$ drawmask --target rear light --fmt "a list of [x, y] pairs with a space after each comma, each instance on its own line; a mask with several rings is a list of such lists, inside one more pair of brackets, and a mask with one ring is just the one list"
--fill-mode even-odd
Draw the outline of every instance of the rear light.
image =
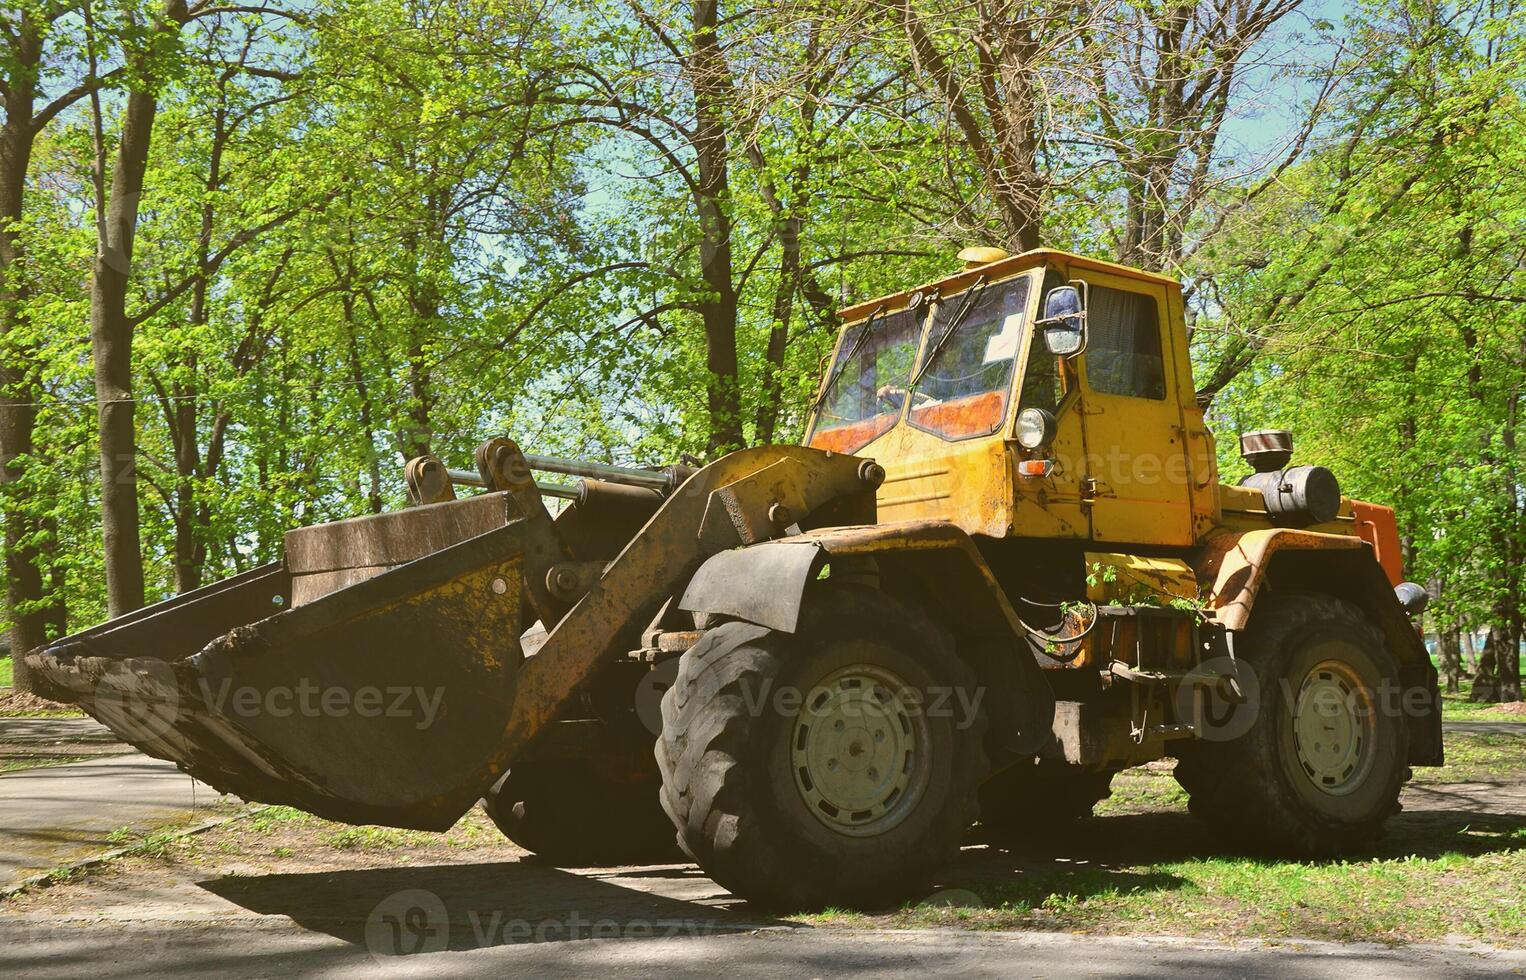
[[1026, 478], [1046, 478], [1051, 474], [1054, 464], [1052, 459], [1028, 459], [1017, 462], [1017, 470], [1019, 475]]

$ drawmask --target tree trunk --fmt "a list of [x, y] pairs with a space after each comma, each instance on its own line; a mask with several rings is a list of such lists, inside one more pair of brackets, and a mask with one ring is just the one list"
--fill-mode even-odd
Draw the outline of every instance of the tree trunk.
[[[1505, 614], [1507, 641], [1496, 657], [1499, 685], [1497, 699], [1502, 702], [1521, 701], [1520, 651], [1523, 629], [1522, 604], [1526, 557], [1526, 536], [1521, 503], [1522, 483], [1519, 465], [1520, 455], [1517, 439], [1518, 418], [1520, 406], [1520, 387], [1518, 383], [1509, 389], [1501, 438], [1504, 450], [1502, 455], [1504, 492], [1502, 502], [1504, 517], [1502, 531], [1505, 535], [1504, 594], [1501, 611]], [[1517, 378], [1526, 366], [1526, 334], [1521, 334], [1514, 366]]]
[[1508, 645], [1508, 631], [1500, 625], [1492, 625], [1477, 665], [1469, 700], [1473, 702], [1496, 702], [1500, 700], [1500, 665], [1504, 658], [1505, 649]]
[[1451, 694], [1460, 691], [1461, 654], [1458, 631], [1454, 625], [1438, 632], [1438, 650], [1442, 674], [1446, 681], [1446, 691]]
[[367, 510], [373, 514], [380, 514], [383, 509], [381, 486], [380, 462], [375, 446], [374, 415], [370, 390], [365, 378], [355, 321], [355, 296], [351, 291], [342, 292], [342, 320], [346, 329], [347, 353], [353, 382], [359, 402], [360, 420], [363, 437], [368, 480], [367, 499]]
[[174, 390], [178, 399], [172, 411], [177, 423], [173, 435], [177, 476], [175, 493], [174, 526], [175, 583], [177, 593], [183, 594], [199, 587], [201, 583], [202, 549], [199, 544], [195, 517], [199, 503], [196, 494], [196, 479], [199, 466], [198, 425], [194, 385], [177, 385]]
[[[133, 66], [139, 78], [127, 97], [105, 216], [99, 227], [97, 254], [91, 288], [91, 343], [94, 362], [100, 451], [102, 531], [109, 617], [113, 618], [142, 607], [145, 597], [138, 510], [132, 352], [134, 322], [126, 312], [136, 226], [157, 108], [156, 67], [150, 59], [164, 55], [150, 53], [139, 56]], [[177, 33], [190, 17], [184, 0], [166, 0], [154, 27], [155, 33]]]
[[726, 98], [730, 87], [717, 36], [718, 0], [695, 0], [688, 72], [693, 92], [696, 121], [694, 143], [696, 170], [695, 206], [700, 230], [699, 254], [701, 274], [709, 294], [699, 305], [707, 346], [707, 405], [709, 417], [708, 452], [713, 456], [743, 445], [736, 332], [737, 298], [733, 284], [732, 225], [730, 214]]
[[45, 617], [42, 610], [43, 588], [37, 543], [41, 528], [38, 520], [21, 507], [14, 492], [33, 451], [38, 391], [32, 349], [15, 338], [25, 313], [26, 286], [20, 244], [12, 230], [23, 218], [26, 175], [37, 131], [33, 121], [37, 70], [42, 54], [42, 39], [30, 17], [23, 17], [9, 54], [16, 62], [6, 77], [4, 125], [0, 127], [0, 503], [3, 507], [6, 581], [4, 615], [10, 624], [9, 637], [15, 690], [32, 691], [34, 682], [20, 655], [45, 642]]
[[99, 423], [102, 526], [109, 616], [114, 618], [143, 606], [145, 596], [139, 531], [132, 365], [133, 323], [126, 311], [134, 236], [157, 103], [152, 91], [134, 90], [128, 95], [109, 199], [91, 287], [91, 334]]
[[781, 248], [781, 265], [771, 309], [771, 326], [765, 353], [761, 396], [756, 410], [755, 443], [765, 445], [773, 442], [782, 402], [782, 375], [787, 351], [789, 327], [793, 309], [793, 300], [800, 283], [801, 270], [800, 219], [795, 216], [788, 216], [778, 223]]

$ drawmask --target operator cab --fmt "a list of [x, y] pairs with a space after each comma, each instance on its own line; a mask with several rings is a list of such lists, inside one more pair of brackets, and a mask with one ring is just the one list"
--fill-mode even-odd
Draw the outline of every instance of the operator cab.
[[1010, 257], [996, 249], [963, 250], [966, 269], [937, 283], [845, 309], [843, 329], [807, 425], [807, 446], [872, 457], [888, 470], [878, 501], [881, 521], [945, 519], [976, 535], [1190, 545], [1214, 523], [1217, 481], [1211, 439], [1196, 408], [1183, 326], [1180, 285], [1165, 277], [1045, 248]]

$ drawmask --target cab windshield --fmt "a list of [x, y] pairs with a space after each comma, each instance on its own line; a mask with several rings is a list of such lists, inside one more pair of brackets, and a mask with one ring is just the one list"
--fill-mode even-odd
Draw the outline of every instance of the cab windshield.
[[1027, 330], [1027, 306], [1031, 277], [1027, 276], [990, 286], [978, 286], [940, 301], [929, 332], [927, 362], [913, 392], [909, 422], [951, 440], [990, 434], [1000, 428], [1006, 413], [1016, 359]]
[[812, 447], [846, 453], [856, 451], [894, 426], [900, 415], [917, 350], [922, 318], [916, 310], [901, 310], [893, 313], [877, 315], [847, 327], [818, 406], [817, 417], [809, 443]]

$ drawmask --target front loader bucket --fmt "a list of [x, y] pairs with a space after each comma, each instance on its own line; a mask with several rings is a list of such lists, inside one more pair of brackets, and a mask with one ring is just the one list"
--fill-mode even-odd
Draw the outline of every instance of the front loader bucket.
[[518, 639], [524, 627], [522, 562], [526, 526], [506, 494], [495, 493], [294, 531], [286, 537], [286, 562], [242, 574], [60, 640], [27, 656], [51, 696], [76, 703], [141, 750], [168, 760], [220, 790], [253, 800], [289, 804], [330, 819], [437, 830], [448, 828], [506, 767], [502, 746], [522, 656]]
[[[637, 513], [598, 508], [608, 493], [593, 493], [552, 520], [516, 445], [499, 438], [479, 449], [479, 475], [501, 491], [291, 531], [285, 538], [285, 561], [124, 616], [26, 655], [51, 697], [79, 704], [130, 742], [218, 788], [249, 799], [289, 804], [334, 820], [445, 830], [592, 689], [604, 669], [627, 659], [645, 628], [711, 554], [781, 534], [780, 517], [833, 524], [873, 522], [875, 489], [884, 473], [867, 460], [800, 447], [762, 447], [734, 452], [696, 471], [655, 508], [644, 498]], [[543, 643], [527, 660], [519, 638], [535, 618], [548, 626]], [[591, 569], [597, 578], [569, 588]]]

